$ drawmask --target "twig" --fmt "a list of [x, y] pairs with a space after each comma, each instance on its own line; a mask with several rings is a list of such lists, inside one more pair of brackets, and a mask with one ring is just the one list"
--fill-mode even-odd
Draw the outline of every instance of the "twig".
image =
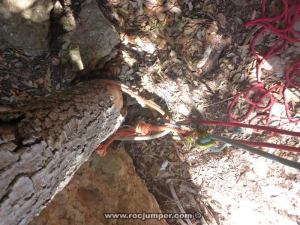
[[[170, 189], [173, 197], [176, 201], [176, 203], [178, 207], [179, 208], [181, 213], [186, 214], [186, 213], [182, 206], [181, 205], [179, 200], [176, 194], [174, 187], [172, 183], [170, 183], [169, 186]], [[189, 221], [191, 220], [187, 218], [185, 219], [188, 225], [192, 225], [191, 221]]]
[[218, 20], [209, 13], [204, 11], [201, 11], [197, 13], [202, 14], [209, 16], [208, 17], [214, 21], [216, 21]]
[[212, 208], [209, 204], [208, 202], [206, 206], [206, 204], [204, 204], [205, 206], [208, 210], [211, 215], [214, 219], [218, 225], [220, 225], [219, 221], [218, 220], [215, 216], [213, 212], [212, 213]]
[[174, 201], [171, 196], [168, 195], [160, 191], [158, 188], [154, 187], [154, 191], [155, 191], [166, 198], [170, 200], [171, 202]]
[[194, 184], [190, 182], [183, 179], [175, 178], [170, 178], [166, 180], [166, 183], [171, 183], [173, 181], [183, 182], [194, 188], [198, 190], [200, 188], [198, 187]]
[[260, 29], [262, 28], [259, 26], [257, 26], [253, 29], [252, 29], [250, 33], [249, 33], [245, 39], [244, 43], [243, 44], [243, 45], [247, 45], [253, 35]]

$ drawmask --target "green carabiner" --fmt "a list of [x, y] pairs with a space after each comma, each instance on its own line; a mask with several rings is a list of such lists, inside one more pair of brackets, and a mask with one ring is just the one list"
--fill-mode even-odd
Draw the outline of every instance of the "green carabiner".
[[196, 131], [196, 135], [197, 139], [196, 142], [196, 146], [199, 148], [207, 148], [211, 147], [215, 145], [215, 141], [213, 140], [210, 141], [205, 143], [201, 143], [202, 140], [206, 138], [210, 135], [208, 132], [198, 133], [200, 132]]

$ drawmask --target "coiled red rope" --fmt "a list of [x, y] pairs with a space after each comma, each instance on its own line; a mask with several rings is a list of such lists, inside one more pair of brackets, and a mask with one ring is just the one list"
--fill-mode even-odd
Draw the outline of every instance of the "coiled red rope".
[[[277, 85], [268, 90], [265, 87], [261, 80], [262, 68], [266, 60], [278, 54], [287, 46], [289, 42], [296, 42], [300, 43], [300, 40], [296, 39], [294, 35], [300, 35], [300, 32], [294, 30], [294, 25], [300, 18], [299, 12], [300, 8], [300, 0], [289, 1], [287, 0], [282, 0], [284, 7], [284, 11], [278, 16], [271, 18], [267, 18], [265, 10], [266, 4], [266, 0], [262, 0], [262, 18], [251, 21], [245, 24], [245, 26], [261, 26], [262, 28], [255, 36], [251, 44], [251, 50], [254, 55], [260, 62], [257, 68], [257, 84], [237, 95], [229, 107], [228, 115], [231, 122], [240, 123], [250, 119], [250, 121], [250, 125], [260, 118], [266, 118], [265, 126], [268, 126], [272, 119], [277, 117], [273, 115], [272, 111], [277, 99], [273, 94], [275, 93], [279, 94], [283, 94], [284, 103], [287, 117], [289, 122], [280, 124], [277, 128], [280, 128], [288, 124], [295, 123], [299, 123], [300, 119], [293, 119], [290, 112], [288, 102], [284, 94], [285, 92], [290, 86], [299, 88], [300, 84], [297, 84], [292, 81], [294, 77], [300, 75], [300, 58], [288, 68], [285, 74], [286, 80], [286, 85]], [[274, 45], [264, 57], [255, 52], [255, 44], [258, 39], [267, 29], [279, 37]], [[233, 118], [232, 111], [238, 100], [245, 95], [246, 103], [250, 104], [250, 108], [245, 116], [239, 120]], [[250, 118], [251, 114], [255, 110], [263, 112], [263, 114]], [[284, 24], [285, 28], [281, 29], [276, 28], [277, 23]], [[262, 106], [266, 98], [268, 98], [268, 102], [267, 106]]]

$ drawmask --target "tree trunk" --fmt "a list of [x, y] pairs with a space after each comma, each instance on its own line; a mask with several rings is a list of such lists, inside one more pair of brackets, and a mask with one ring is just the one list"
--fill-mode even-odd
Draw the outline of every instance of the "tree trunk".
[[44, 99], [35, 102], [25, 107], [21, 110], [15, 110], [8, 112], [0, 112], [0, 219], [0, 225], [21, 224], [27, 224], [35, 215], [39, 213], [54, 196], [58, 192], [69, 182], [75, 172], [88, 158], [96, 147], [118, 129], [124, 117], [120, 113], [123, 103], [121, 92], [107, 85], [101, 80], [95, 80], [69, 88], [58, 94], [54, 94]]

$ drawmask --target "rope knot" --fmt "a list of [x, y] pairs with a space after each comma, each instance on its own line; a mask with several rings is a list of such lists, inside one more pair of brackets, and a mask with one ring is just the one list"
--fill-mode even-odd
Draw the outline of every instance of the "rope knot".
[[100, 156], [105, 157], [106, 153], [106, 148], [108, 148], [104, 145], [100, 144], [95, 150], [96, 153]]
[[152, 130], [151, 131], [152, 126], [151, 124], [141, 123], [139, 123], [136, 127], [135, 132], [136, 130], [136, 133], [144, 135], [146, 135], [150, 134]]

